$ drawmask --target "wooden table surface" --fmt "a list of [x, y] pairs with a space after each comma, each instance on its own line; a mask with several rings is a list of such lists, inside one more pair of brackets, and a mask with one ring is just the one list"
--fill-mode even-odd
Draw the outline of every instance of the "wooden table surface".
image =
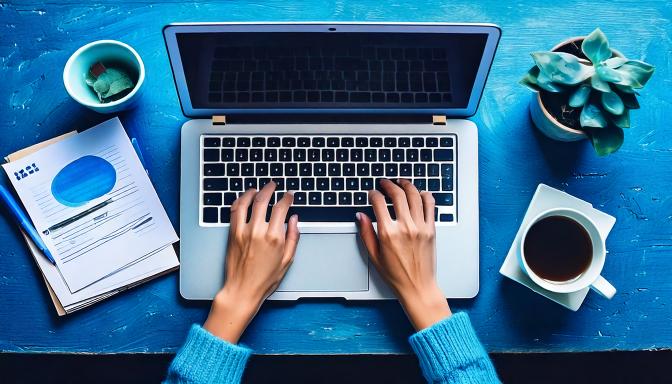
[[[150, 168], [151, 177], [174, 226], [178, 229], [179, 129], [186, 120], [180, 110], [161, 33], [164, 24], [180, 21], [412, 21], [491, 22], [503, 27], [502, 39], [475, 122], [479, 125], [481, 293], [473, 300], [450, 301], [454, 309], [468, 311], [482, 341], [490, 352], [547, 352], [664, 349], [672, 348], [672, 137], [669, 125], [672, 120], [670, 68], [672, 61], [672, 3], [668, 1], [621, 1], [597, 2], [574, 0], [562, 2], [514, 1], [338, 1], [334, 2], [273, 0], [261, 1], [230, 1], [223, 3], [126, 1], [50, 2], [34, 1], [0, 2], [0, 103], [1, 156], [69, 130], [87, 128], [110, 117], [89, 112], [68, 97], [62, 84], [62, 69], [69, 56], [81, 45], [97, 39], [117, 39], [133, 45], [145, 61], [147, 72], [144, 98], [137, 109], [120, 115], [123, 124], [136, 130]], [[15, 225], [4, 214], [0, 218], [0, 352], [174, 352], [180, 346], [191, 323], [204, 321], [209, 304], [180, 299], [176, 272], [75, 314], [57, 318], [37, 269]], [[615, 47], [630, 57], [644, 59], [658, 68], [639, 100], [644, 108], [633, 113], [634, 126], [626, 132], [626, 142], [618, 154], [599, 159], [587, 142], [564, 144], [545, 139], [532, 127], [528, 112], [530, 93], [516, 82], [532, 63], [528, 52], [547, 49], [569, 36], [585, 35], [599, 25]], [[502, 277], [498, 272], [535, 188], [541, 182], [566, 191], [618, 218], [607, 244], [609, 253], [603, 273], [619, 290], [610, 302], [591, 292], [579, 312], [573, 313]], [[267, 304], [244, 335], [243, 342], [263, 354], [409, 353], [406, 339], [412, 330], [396, 302], [315, 301]]]

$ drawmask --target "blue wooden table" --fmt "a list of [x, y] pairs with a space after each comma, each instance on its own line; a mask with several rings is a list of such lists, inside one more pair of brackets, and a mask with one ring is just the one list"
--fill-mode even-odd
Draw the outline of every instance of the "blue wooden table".
[[[209, 3], [126, 1], [90, 1], [80, 4], [33, 1], [0, 2], [0, 155], [5, 154], [67, 131], [86, 128], [109, 118], [83, 109], [67, 96], [62, 83], [62, 69], [69, 55], [86, 42], [101, 39], [119, 39], [134, 46], [146, 62], [147, 74], [144, 99], [138, 109], [121, 115], [122, 123], [138, 132], [154, 184], [174, 226], [178, 228], [179, 130], [184, 120], [178, 104], [161, 33], [164, 24], [179, 21], [232, 21], [287, 20], [492, 22], [500, 25], [504, 33], [478, 113], [473, 119], [479, 124], [481, 290], [476, 299], [450, 302], [454, 309], [468, 311], [487, 350], [493, 352], [554, 352], [672, 348], [672, 133], [669, 128], [672, 117], [670, 70], [672, 66], [672, 4], [668, 1], [622, 1], [594, 2], [579, 0], [560, 2], [517, 1], [338, 1], [334, 2], [270, 0]], [[37, 269], [15, 225], [4, 214], [0, 218], [0, 352], [175, 352], [191, 323], [204, 321], [209, 303], [185, 301], [179, 297], [175, 272], [76, 314], [57, 318]], [[529, 92], [516, 82], [531, 64], [530, 51], [547, 49], [567, 37], [586, 34], [601, 26], [614, 46], [629, 56], [644, 59], [658, 68], [639, 100], [644, 108], [633, 113], [634, 126], [626, 132], [626, 141], [621, 151], [607, 158], [597, 158], [588, 142], [561, 144], [544, 138], [532, 128], [528, 113]], [[618, 218], [607, 244], [609, 251], [604, 274], [620, 291], [610, 302], [591, 292], [578, 313], [573, 313], [502, 277], [498, 272], [535, 188], [541, 182], [565, 190]], [[413, 331], [396, 302], [316, 301], [266, 304], [242, 340], [261, 354], [409, 353], [406, 337]]]

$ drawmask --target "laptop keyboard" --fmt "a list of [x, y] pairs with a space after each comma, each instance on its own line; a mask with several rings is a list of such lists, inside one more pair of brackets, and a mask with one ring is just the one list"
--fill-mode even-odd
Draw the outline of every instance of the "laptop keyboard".
[[[272, 180], [278, 185], [271, 199], [271, 205], [280, 199], [286, 191], [294, 191], [294, 203], [288, 214], [297, 213], [302, 222], [353, 222], [356, 211], [367, 213], [375, 222], [375, 216], [370, 205], [367, 191], [379, 188], [380, 179], [409, 179], [420, 190], [431, 191], [436, 201], [435, 215], [437, 222], [451, 223], [456, 221], [455, 177], [457, 141], [455, 135], [390, 135], [354, 136], [332, 135], [309, 136], [305, 135], [266, 135], [260, 136], [202, 135], [201, 142], [200, 224], [204, 226], [221, 226], [230, 222], [230, 205], [249, 188], [259, 189]], [[388, 209], [394, 219], [393, 207], [388, 199]]]
[[449, 73], [448, 52], [442, 48], [414, 47], [354, 46], [350, 47], [289, 47], [219, 47], [215, 50], [211, 68], [208, 99], [209, 103], [268, 103], [281, 105], [285, 103], [327, 103], [396, 105], [415, 104], [419, 106], [431, 104], [450, 104], [453, 100]]

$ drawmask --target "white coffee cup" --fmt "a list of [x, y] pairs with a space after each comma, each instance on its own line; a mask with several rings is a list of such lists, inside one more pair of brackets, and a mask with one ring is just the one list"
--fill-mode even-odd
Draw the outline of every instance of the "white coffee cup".
[[[518, 256], [521, 267], [534, 283], [547, 290], [559, 293], [567, 293], [576, 292], [585, 288], [589, 287], [609, 300], [615, 295], [616, 291], [615, 287], [602, 277], [601, 273], [605, 262], [606, 254], [605, 240], [597, 228], [596, 224], [588, 217], [579, 211], [569, 208], [553, 208], [540, 213], [533, 219], [529, 223], [525, 228], [520, 239]], [[592, 244], [592, 258], [590, 264], [587, 269], [578, 276], [566, 281], [553, 281], [545, 279], [537, 275], [528, 265], [525, 258], [524, 248], [525, 240], [530, 229], [533, 225], [544, 218], [559, 216], [568, 218], [578, 223], [585, 229], [589, 236]]]

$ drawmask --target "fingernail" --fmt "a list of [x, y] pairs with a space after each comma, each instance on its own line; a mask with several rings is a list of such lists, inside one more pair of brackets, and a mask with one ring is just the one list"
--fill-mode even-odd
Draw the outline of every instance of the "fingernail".
[[356, 212], [355, 216], [358, 221], [361, 221], [361, 212]]
[[286, 192], [288, 194], [293, 196], [295, 192], [294, 190], [290, 190]]

